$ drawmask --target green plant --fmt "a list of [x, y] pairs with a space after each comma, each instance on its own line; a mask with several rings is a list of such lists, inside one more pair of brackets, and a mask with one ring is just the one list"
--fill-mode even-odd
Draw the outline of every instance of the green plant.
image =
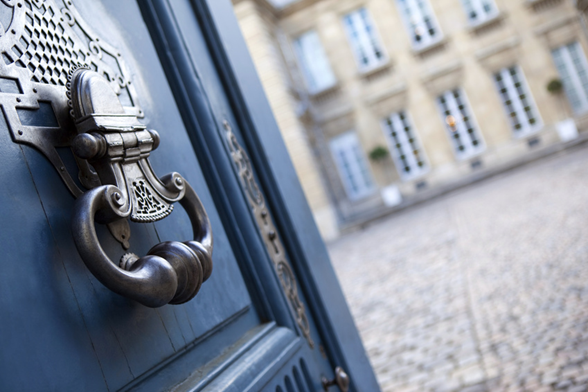
[[556, 94], [560, 94], [563, 90], [563, 84], [561, 80], [557, 78], [555, 78], [550, 81], [547, 85], [547, 91], [554, 95]]
[[369, 156], [372, 161], [378, 162], [384, 160], [389, 154], [388, 149], [383, 146], [379, 145], [375, 147], [369, 152]]

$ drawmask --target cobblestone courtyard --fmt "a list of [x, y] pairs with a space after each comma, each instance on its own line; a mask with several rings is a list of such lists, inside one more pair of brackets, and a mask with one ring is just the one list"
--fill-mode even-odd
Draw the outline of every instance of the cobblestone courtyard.
[[376, 222], [362, 231], [348, 235], [329, 246], [330, 253], [383, 391], [552, 391], [588, 391], [588, 146], [545, 159]]

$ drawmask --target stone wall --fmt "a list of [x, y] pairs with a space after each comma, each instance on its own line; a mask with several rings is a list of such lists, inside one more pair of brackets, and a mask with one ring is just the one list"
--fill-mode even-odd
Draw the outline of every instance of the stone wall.
[[[574, 3], [563, 0], [495, 0], [500, 13], [492, 19], [473, 28], [468, 22], [460, 0], [430, 0], [443, 35], [441, 42], [422, 50], [414, 50], [396, 3], [392, 0], [302, 0], [282, 10], [275, 10], [263, 0], [235, 1], [235, 10], [312, 208], [323, 232], [329, 239], [335, 235], [336, 210], [339, 216], [339, 227], [357, 224], [408, 204], [413, 200], [434, 196], [438, 190], [450, 188], [518, 164], [529, 154], [537, 154], [561, 143], [554, 124], [573, 114], [567, 102], [548, 93], [545, 86], [558, 75], [551, 56], [551, 49], [578, 40], [586, 52], [586, 36]], [[407, 181], [402, 180], [391, 159], [369, 164], [380, 191], [390, 186], [398, 187], [405, 201], [399, 206], [385, 207], [380, 192], [358, 201], [348, 200], [327, 148], [320, 147], [331, 138], [354, 129], [366, 154], [378, 145], [388, 146], [380, 121], [387, 115], [397, 110], [406, 110], [411, 117], [429, 166], [426, 175]], [[518, 65], [523, 72], [544, 126], [538, 133], [519, 138], [514, 136], [492, 76], [500, 68]], [[459, 87], [464, 91], [486, 147], [480, 156], [463, 160], [456, 157], [435, 100], [442, 91]], [[287, 60], [288, 42], [311, 28], [317, 31], [338, 81], [335, 87], [314, 96], [302, 93], [297, 67]], [[342, 22], [343, 15], [362, 6], [370, 13], [389, 59], [387, 63], [368, 73], [359, 73]], [[310, 121], [300, 114], [300, 105], [310, 105], [312, 114]], [[575, 117], [581, 132], [588, 125], [586, 117]], [[280, 45], [275, 32], [284, 36]]]

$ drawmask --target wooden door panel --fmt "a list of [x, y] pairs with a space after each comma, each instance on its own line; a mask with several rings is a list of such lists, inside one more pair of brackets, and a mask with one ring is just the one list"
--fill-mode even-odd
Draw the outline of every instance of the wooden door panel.
[[[8, 391], [19, 391], [33, 378], [35, 385], [43, 385], [47, 391], [105, 388], [104, 378], [84, 319], [81, 315], [66, 268], [67, 261], [55, 246], [54, 230], [47, 221], [45, 207], [40, 200], [29, 169], [30, 165], [24, 160], [23, 148], [13, 143], [3, 116], [0, 116], [0, 216], [2, 223], [0, 242], [2, 269], [0, 273], [0, 306], [2, 310], [0, 326], [0, 343], [2, 347], [0, 358], [0, 389]], [[22, 358], [27, 358], [26, 366], [23, 366]]]

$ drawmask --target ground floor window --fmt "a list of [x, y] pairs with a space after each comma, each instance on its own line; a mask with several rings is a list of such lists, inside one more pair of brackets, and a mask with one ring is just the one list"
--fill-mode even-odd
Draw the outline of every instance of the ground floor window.
[[358, 139], [356, 133], [352, 131], [339, 136], [330, 141], [330, 149], [347, 194], [350, 199], [356, 200], [371, 194], [375, 189], [373, 180], [369, 170], [367, 161]]
[[415, 130], [406, 112], [400, 111], [391, 115], [383, 120], [383, 124], [384, 132], [387, 138], [393, 160], [401, 177], [405, 180], [420, 176], [427, 171], [427, 166], [424, 152], [420, 146]]
[[515, 135], [521, 136], [535, 132], [542, 126], [534, 101], [531, 95], [521, 70], [516, 67], [505, 68], [494, 75], [494, 79]]
[[438, 106], [453, 146], [455, 154], [459, 158], [464, 159], [477, 154], [484, 150], [484, 144], [476, 125], [470, 109], [464, 92], [460, 89], [448, 90], [437, 98]]
[[574, 42], [567, 45], [562, 46], [552, 51], [553, 58], [563, 83], [566, 94], [573, 108], [576, 113], [582, 113], [588, 111], [588, 63], [581, 47], [578, 42]]

